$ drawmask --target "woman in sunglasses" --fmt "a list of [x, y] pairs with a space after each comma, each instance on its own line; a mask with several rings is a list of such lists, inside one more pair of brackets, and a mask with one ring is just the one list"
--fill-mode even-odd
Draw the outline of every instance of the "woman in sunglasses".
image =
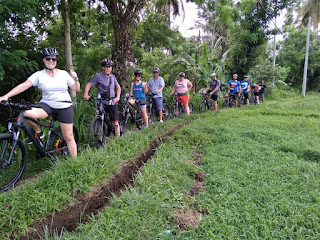
[[[76, 73], [72, 71], [72, 78], [67, 71], [61, 70], [56, 68], [58, 56], [59, 55], [58, 51], [54, 48], [49, 47], [44, 49], [40, 52], [42, 60], [45, 66], [45, 69], [35, 72], [24, 82], [17, 86], [0, 98], [0, 102], [19, 94], [34, 86], [38, 87], [42, 92], [42, 98], [35, 108], [25, 111], [23, 115], [36, 119], [44, 119], [49, 115], [53, 115], [58, 120], [64, 137], [66, 141], [71, 155], [76, 157], [77, 153], [77, 148], [73, 134], [73, 118], [74, 116], [72, 103], [70, 95], [68, 91], [69, 87], [76, 92], [80, 92], [80, 85]], [[29, 121], [29, 125], [35, 130], [36, 137], [43, 139], [44, 135], [39, 126], [33, 122]], [[28, 138], [25, 143], [32, 143]]]

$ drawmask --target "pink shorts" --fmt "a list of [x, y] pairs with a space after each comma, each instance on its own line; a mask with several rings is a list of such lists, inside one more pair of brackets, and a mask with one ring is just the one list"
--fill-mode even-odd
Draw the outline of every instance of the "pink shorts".
[[189, 95], [184, 95], [182, 96], [178, 96], [179, 99], [182, 104], [187, 105], [189, 100]]

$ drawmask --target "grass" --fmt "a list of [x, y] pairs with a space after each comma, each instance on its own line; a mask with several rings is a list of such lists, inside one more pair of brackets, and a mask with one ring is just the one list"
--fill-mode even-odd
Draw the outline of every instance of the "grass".
[[[136, 178], [134, 187], [130, 187], [119, 196], [112, 199], [109, 206], [89, 223], [79, 227], [81, 231], [73, 234], [66, 232], [60, 236], [46, 236], [47, 239], [225, 239], [319, 239], [320, 234], [319, 217], [320, 190], [319, 147], [320, 142], [319, 113], [320, 96], [315, 94], [304, 98], [296, 97], [279, 101], [268, 101], [262, 106], [247, 106], [241, 109], [229, 109], [213, 114], [209, 112], [201, 115], [197, 114], [189, 117], [194, 122], [174, 132], [168, 141], [159, 147], [153, 159], [146, 164]], [[25, 184], [19, 188], [0, 195], [0, 236], [9, 237], [14, 230], [25, 231], [33, 220], [42, 217], [56, 209], [60, 209], [72, 201], [72, 189], [77, 188], [79, 192], [87, 192], [120, 168], [120, 164], [138, 154], [142, 148], [147, 147], [153, 137], [176, 124], [179, 119], [162, 125], [158, 124], [139, 132], [131, 133], [124, 137], [112, 140], [107, 147], [99, 151], [85, 149], [77, 160], [61, 162], [34, 182]], [[174, 222], [178, 212], [186, 209], [207, 210], [210, 214], [199, 214], [199, 225], [181, 230]], [[198, 171], [206, 171], [205, 188], [199, 195], [193, 196], [189, 194], [191, 187], [195, 182], [194, 177]], [[200, 154], [203, 162], [200, 166], [195, 164], [195, 154]]]

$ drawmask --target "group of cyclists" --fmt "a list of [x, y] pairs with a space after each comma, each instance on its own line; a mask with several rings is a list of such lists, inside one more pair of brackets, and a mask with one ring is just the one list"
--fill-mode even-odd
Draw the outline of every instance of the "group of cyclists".
[[[24, 115], [36, 119], [44, 119], [50, 115], [54, 116], [59, 123], [64, 138], [65, 138], [71, 156], [77, 156], [77, 148], [73, 133], [73, 120], [74, 116], [72, 102], [68, 89], [69, 88], [79, 93], [80, 89], [80, 84], [76, 73], [72, 70], [70, 74], [67, 71], [56, 68], [59, 52], [54, 48], [49, 47], [44, 49], [40, 52], [45, 68], [32, 74], [26, 81], [20, 84], [3, 96], [0, 97], [0, 101], [7, 101], [9, 98], [19, 94], [34, 86], [38, 87], [42, 92], [42, 98], [36, 106], [24, 112]], [[121, 88], [116, 78], [112, 73], [113, 61], [105, 57], [101, 62], [102, 71], [96, 74], [86, 85], [84, 91], [84, 100], [90, 100], [89, 92], [92, 87], [97, 87], [99, 93], [103, 98], [104, 109], [108, 113], [114, 127], [116, 137], [120, 135], [119, 116], [118, 102], [120, 101]], [[165, 85], [164, 79], [159, 74], [159, 67], [153, 68], [153, 75], [148, 82], [141, 81], [142, 71], [138, 69], [134, 71], [134, 78], [130, 85], [130, 96], [129, 101], [132, 105], [136, 104], [141, 110], [146, 128], [148, 125], [148, 117], [146, 107], [146, 93], [150, 90], [152, 101], [158, 112], [160, 122], [163, 122], [162, 110], [163, 108], [163, 96], [162, 92]], [[265, 86], [263, 80], [260, 85], [254, 84], [250, 85], [247, 74], [244, 76], [244, 80], [239, 83], [237, 74], [233, 74], [233, 78], [228, 84], [228, 92], [227, 96], [232, 96], [236, 102], [241, 91], [244, 94], [247, 104], [249, 104], [249, 93], [252, 88], [258, 104], [260, 95], [263, 103]], [[185, 78], [185, 73], [181, 72], [176, 80], [170, 95], [176, 94], [178, 99], [184, 107], [186, 114], [190, 114], [189, 104], [189, 92], [193, 86], [191, 82]], [[217, 98], [221, 90], [221, 83], [214, 72], [212, 74], [210, 83], [203, 93], [211, 95], [214, 105], [214, 111], [218, 110]], [[44, 137], [40, 127], [30, 120], [28, 123], [34, 130], [35, 137], [40, 139]], [[26, 143], [32, 143], [32, 142], [27, 139]]]
[[225, 94], [225, 98], [233, 98], [233, 99], [235, 103], [235, 108], [237, 108], [237, 100], [240, 95], [243, 94], [245, 104], [249, 105], [249, 95], [250, 91], [254, 97], [254, 103], [256, 104], [260, 104], [260, 100], [261, 98], [261, 103], [264, 103], [264, 97], [266, 85], [265, 84], [262, 80], [260, 85], [253, 83], [251, 86], [248, 79], [248, 75], [244, 75], [244, 79], [240, 82], [237, 78], [238, 78], [238, 74], [233, 74], [233, 79], [228, 82], [228, 91], [226, 95]]

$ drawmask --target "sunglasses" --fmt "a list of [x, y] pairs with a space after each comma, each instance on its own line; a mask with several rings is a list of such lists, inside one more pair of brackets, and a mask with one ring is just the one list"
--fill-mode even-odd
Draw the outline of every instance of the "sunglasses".
[[153, 73], [158, 73], [158, 71], [153, 71]]
[[46, 57], [45, 59], [48, 61], [52, 60], [53, 62], [57, 61], [57, 58], [52, 58]]

